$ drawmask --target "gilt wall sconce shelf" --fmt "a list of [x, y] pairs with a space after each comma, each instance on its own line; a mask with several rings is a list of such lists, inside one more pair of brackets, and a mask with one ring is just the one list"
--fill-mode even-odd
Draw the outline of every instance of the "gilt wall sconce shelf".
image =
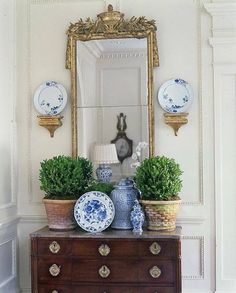
[[193, 99], [193, 90], [190, 84], [184, 80], [179, 78], [175, 78], [167, 81], [161, 85], [158, 94], [158, 99], [159, 103], [162, 108], [166, 113], [164, 113], [164, 119], [165, 123], [173, 128], [175, 136], [177, 136], [179, 128], [183, 125], [188, 124], [188, 118], [187, 120], [188, 112], [184, 112], [189, 108], [192, 103]]
[[64, 87], [60, 84], [55, 81], [46, 81], [39, 86], [36, 90], [34, 94], [34, 105], [36, 109], [41, 115], [37, 116], [39, 120], [38, 122], [40, 126], [45, 127], [50, 132], [50, 136], [54, 138], [54, 133], [56, 129], [62, 126], [62, 121], [63, 116], [59, 115], [64, 109], [66, 105], [67, 101], [67, 93]]
[[180, 113], [176, 114], [168, 113], [164, 113], [164, 119], [165, 123], [173, 128], [175, 136], [179, 135], [178, 134], [178, 131], [180, 127], [188, 123], [188, 118], [187, 120], [188, 113]]
[[38, 115], [38, 121], [39, 125], [46, 128], [50, 132], [50, 136], [53, 137], [54, 137], [54, 133], [56, 129], [62, 126], [62, 122], [61, 119], [63, 119], [63, 116], [59, 115], [53, 116], [48, 116]]

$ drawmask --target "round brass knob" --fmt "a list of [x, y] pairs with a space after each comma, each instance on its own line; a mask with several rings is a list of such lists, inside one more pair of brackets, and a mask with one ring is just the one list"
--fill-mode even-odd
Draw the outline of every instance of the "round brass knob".
[[149, 248], [150, 252], [154, 255], [158, 255], [159, 254], [161, 250], [161, 246], [156, 242], [153, 242], [150, 246]]
[[110, 247], [106, 244], [101, 244], [98, 249], [98, 250], [100, 254], [100, 255], [105, 256], [107, 256], [110, 252]]
[[49, 250], [54, 254], [58, 253], [60, 249], [60, 246], [58, 242], [57, 241], [53, 241], [49, 246]]
[[99, 270], [99, 275], [103, 278], [107, 278], [110, 274], [110, 269], [105, 265], [103, 265]]
[[150, 274], [152, 278], [157, 278], [161, 275], [161, 271], [157, 266], [153, 266], [149, 271]]
[[53, 264], [49, 269], [50, 274], [54, 277], [59, 275], [60, 273], [60, 268], [61, 266], [56, 265], [58, 264]]

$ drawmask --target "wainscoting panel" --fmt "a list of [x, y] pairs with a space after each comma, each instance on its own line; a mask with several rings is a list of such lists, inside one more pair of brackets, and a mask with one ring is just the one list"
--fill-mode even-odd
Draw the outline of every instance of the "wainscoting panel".
[[236, 220], [235, 208], [236, 202], [235, 192], [236, 188], [236, 182], [233, 174], [236, 174], [236, 151], [235, 147], [236, 143], [236, 64], [226, 65], [219, 65], [215, 65], [215, 87], [216, 91], [215, 98], [215, 108], [216, 126], [215, 130], [216, 136], [216, 199], [216, 223], [217, 227], [216, 236], [216, 257], [216, 268], [217, 272], [219, 289], [227, 288], [230, 291], [236, 288], [236, 254], [235, 250], [236, 244], [236, 235], [233, 231], [235, 226]]
[[0, 260], [1, 264], [0, 275], [0, 293], [13, 293], [18, 292], [18, 282], [17, 271], [18, 273], [17, 264], [17, 249], [18, 245], [17, 234], [17, 222], [14, 218], [14, 220], [10, 221], [0, 228]]

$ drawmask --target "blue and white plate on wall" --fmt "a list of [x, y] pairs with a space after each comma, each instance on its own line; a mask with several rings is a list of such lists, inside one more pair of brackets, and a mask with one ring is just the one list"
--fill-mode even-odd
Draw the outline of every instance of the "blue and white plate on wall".
[[75, 205], [74, 210], [74, 216], [77, 223], [80, 227], [86, 231], [95, 233], [100, 232], [104, 230], [109, 227], [113, 220], [115, 215], [115, 208], [113, 203], [109, 197], [105, 194], [101, 192], [97, 191], [92, 191], [84, 194], [78, 199]]
[[45, 115], [57, 115], [62, 112], [66, 105], [67, 101], [67, 94], [66, 90], [63, 85], [60, 84], [55, 81], [46, 81], [37, 88], [34, 94], [34, 105], [36, 109], [40, 114]]
[[186, 111], [190, 106], [193, 100], [193, 90], [189, 83], [182, 79], [176, 78], [177, 79], [173, 79], [169, 80], [162, 84], [159, 90], [158, 95], [158, 100], [160, 105], [166, 112], [173, 113], [181, 113]]

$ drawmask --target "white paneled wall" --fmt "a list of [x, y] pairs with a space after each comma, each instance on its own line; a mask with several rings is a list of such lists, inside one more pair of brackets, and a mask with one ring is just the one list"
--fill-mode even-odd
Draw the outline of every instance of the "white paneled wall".
[[236, 4], [234, 1], [225, 3], [213, 3], [204, 5], [212, 18], [212, 37], [208, 40], [212, 46], [213, 52], [214, 90], [214, 114], [215, 126], [214, 130], [215, 172], [215, 188], [216, 208], [215, 212], [216, 226], [216, 292], [222, 293], [231, 292], [236, 292], [236, 255], [235, 251], [236, 243], [236, 231], [235, 227], [236, 220], [235, 211], [236, 199], [235, 194], [236, 186], [235, 182], [236, 166], [236, 73]]
[[[16, 259], [17, 248], [16, 227], [17, 223], [16, 204], [18, 200], [18, 213], [21, 219], [18, 226], [19, 244], [19, 273], [21, 292], [30, 293], [30, 257], [29, 234], [46, 223], [42, 199], [43, 195], [39, 188], [38, 173], [40, 161], [58, 154], [71, 154], [70, 117], [70, 104], [64, 112], [63, 126], [56, 131], [53, 140], [48, 131], [37, 124], [37, 114], [32, 103], [32, 97], [36, 87], [47, 79], [59, 81], [70, 91], [70, 73], [65, 69], [66, 31], [70, 23], [89, 16], [93, 18], [110, 3], [116, 8], [125, 13], [126, 18], [142, 15], [157, 21], [157, 32], [160, 61], [160, 67], [154, 69], [156, 153], [174, 157], [181, 165], [184, 171], [183, 181], [184, 187], [181, 196], [183, 200], [178, 220], [183, 229], [182, 251], [183, 257], [183, 293], [236, 293], [236, 262], [235, 195], [236, 153], [235, 149], [236, 135], [236, 7], [236, 1], [166, 0], [110, 0], [0, 0], [0, 30], [1, 34], [0, 51], [0, 98], [1, 102], [0, 113], [1, 132], [0, 141], [0, 159], [1, 163], [0, 180], [0, 293], [16, 292]], [[193, 86], [195, 97], [189, 115], [189, 123], [179, 130], [179, 135], [175, 137], [171, 128], [163, 122], [163, 113], [156, 100], [156, 94], [159, 87], [163, 82], [174, 77], [184, 78]], [[18, 139], [16, 143], [15, 95], [17, 95], [17, 113]], [[18, 83], [15, 87], [15, 48], [17, 48], [17, 73]], [[15, 2], [16, 1], [17, 21], [15, 24]], [[15, 31], [17, 35], [17, 46], [15, 46]], [[16, 159], [16, 145], [19, 157]], [[7, 265], [2, 266], [2, 258]], [[18, 177], [16, 161], [19, 167]]]
[[17, 222], [18, 222], [16, 206], [16, 184], [17, 180], [16, 176], [17, 172], [16, 155], [16, 131], [15, 108], [16, 81], [15, 78], [16, 68], [15, 49], [16, 44], [15, 7], [15, 0], [2, 0], [0, 3], [0, 33], [1, 37], [0, 48], [0, 99], [1, 103], [0, 112], [0, 160], [1, 164], [0, 173], [0, 293], [13, 293], [18, 291], [17, 286]]

